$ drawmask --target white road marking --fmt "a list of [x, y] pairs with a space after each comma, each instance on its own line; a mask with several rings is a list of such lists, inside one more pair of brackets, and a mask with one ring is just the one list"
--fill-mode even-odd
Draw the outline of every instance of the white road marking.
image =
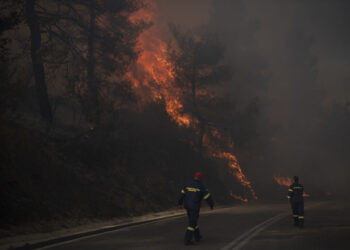
[[[173, 215], [155, 218], [157, 220], [144, 221], [145, 223], [134, 225], [127, 226], [122, 228], [118, 228], [114, 230], [109, 231], [86, 236], [79, 237], [75, 239], [65, 241], [48, 245], [43, 247], [37, 248], [37, 250], [41, 250], [48, 249], [63, 245], [82, 240], [100, 236], [102, 235], [114, 233], [117, 231], [129, 230], [136, 227], [158, 223], [164, 223], [170, 220], [174, 220], [182, 218], [185, 216], [185, 213], [181, 213]], [[278, 220], [287, 215], [289, 213], [284, 213], [276, 216], [256, 226], [247, 232], [238, 237], [235, 241], [231, 242], [229, 245], [225, 246], [222, 250], [233, 249], [240, 249], [238, 248], [232, 248], [237, 244], [241, 245], [241, 240], [245, 241], [244, 237], [247, 237], [248, 240], [255, 236], [259, 232]], [[205, 215], [214, 214], [232, 209], [232, 207], [222, 207], [215, 209], [215, 211], [210, 210], [201, 212], [203, 213], [200, 214]], [[283, 215], [283, 216], [275, 221], [269, 221], [279, 216]], [[266, 222], [270, 224], [265, 226]], [[110, 226], [106, 226], [102, 228], [107, 228]], [[255, 234], [251, 236], [248, 234]], [[264, 227], [260, 229], [261, 226], [264, 226]], [[129, 223], [125, 223], [126, 226]], [[124, 225], [123, 223], [119, 225]], [[31, 243], [34, 244], [36, 243]]]
[[257, 225], [241, 235], [224, 247], [222, 250], [236, 250], [240, 249], [246, 244], [254, 237], [263, 230], [274, 223], [285, 217], [290, 213], [288, 212], [283, 212]]

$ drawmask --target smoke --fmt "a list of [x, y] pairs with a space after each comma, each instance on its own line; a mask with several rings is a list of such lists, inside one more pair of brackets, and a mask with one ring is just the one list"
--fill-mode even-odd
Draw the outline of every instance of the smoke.
[[[256, 38], [258, 50], [268, 63], [271, 74], [268, 85], [268, 95], [269, 105], [265, 108], [270, 120], [277, 125], [279, 131], [270, 131], [275, 135], [267, 153], [270, 157], [267, 163], [275, 172], [284, 173], [290, 176], [298, 174], [309, 187], [322, 190], [331, 188], [336, 194], [348, 189], [345, 176], [349, 176], [346, 165], [349, 160], [345, 154], [339, 154], [325, 138], [332, 136], [328, 128], [330, 122], [342, 127], [340, 119], [331, 121], [326, 117], [329, 108], [335, 102], [344, 102], [349, 100], [349, 95], [339, 92], [344, 86], [349, 75], [343, 68], [349, 66], [349, 37], [346, 27], [350, 20], [345, 10], [350, 7], [345, 1], [264, 1], [264, 3], [256, 1], [246, 1], [250, 15], [254, 16], [259, 20], [260, 28], [256, 34]], [[345, 153], [347, 144], [340, 150]], [[327, 183], [326, 188], [322, 187]]]
[[205, 26], [217, 33], [226, 49], [226, 56], [232, 67], [233, 75], [230, 94], [237, 104], [237, 109], [244, 109], [250, 104], [259, 100], [259, 117], [256, 128], [256, 143], [249, 148], [253, 156], [246, 157], [238, 155], [242, 167], [247, 169], [247, 176], [251, 178], [258, 191], [267, 190], [275, 184], [273, 178], [275, 174], [286, 176], [299, 175], [307, 190], [323, 193], [330, 191], [335, 194], [349, 191], [349, 171], [347, 167], [350, 159], [346, 152], [350, 144], [346, 127], [350, 120], [349, 110], [347, 104], [350, 99], [349, 85], [350, 47], [350, 34], [348, 30], [350, 19], [348, 13], [350, 2], [338, 0], [310, 1], [249, 0], [181, 1], [168, 1], [159, 1], [160, 10], [166, 20], [186, 27]]

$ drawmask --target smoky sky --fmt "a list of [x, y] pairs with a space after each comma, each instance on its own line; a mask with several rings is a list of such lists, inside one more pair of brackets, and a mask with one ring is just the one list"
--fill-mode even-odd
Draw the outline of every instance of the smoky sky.
[[[232, 67], [233, 77], [231, 86], [232, 95], [243, 107], [256, 98], [260, 98], [262, 118], [259, 134], [266, 140], [261, 146], [261, 161], [256, 161], [256, 166], [250, 166], [249, 173], [257, 175], [255, 179], [258, 184], [263, 183], [258, 177], [263, 167], [266, 176], [276, 173], [291, 176], [299, 174], [307, 185], [322, 189], [320, 183], [328, 182], [328, 186], [334, 193], [339, 189], [348, 189], [349, 173], [348, 167], [349, 159], [346, 155], [348, 143], [346, 142], [336, 149], [337, 142], [330, 129], [332, 125], [338, 128], [336, 119], [331, 125], [325, 121], [328, 113], [336, 105], [343, 105], [350, 100], [350, 31], [350, 2], [343, 0], [296, 0], [292, 1], [282, 0], [259, 0], [172, 1], [159, 0], [159, 11], [165, 21], [176, 23], [185, 28], [192, 28], [198, 26], [205, 26], [217, 33], [226, 50], [226, 56]], [[343, 135], [338, 131], [339, 139]]]

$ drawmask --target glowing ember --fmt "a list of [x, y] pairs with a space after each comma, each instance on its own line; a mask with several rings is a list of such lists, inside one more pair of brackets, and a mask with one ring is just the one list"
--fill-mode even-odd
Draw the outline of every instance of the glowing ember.
[[230, 196], [234, 198], [235, 199], [239, 200], [245, 203], [249, 201], [248, 200], [247, 198], [244, 198], [238, 195], [233, 194], [231, 190], [230, 195]]
[[[279, 177], [275, 175], [274, 178], [276, 182], [280, 185], [289, 187], [289, 186], [293, 184], [294, 180], [293, 182], [292, 178], [288, 177]], [[310, 195], [304, 192], [303, 195], [303, 197], [310, 197]]]

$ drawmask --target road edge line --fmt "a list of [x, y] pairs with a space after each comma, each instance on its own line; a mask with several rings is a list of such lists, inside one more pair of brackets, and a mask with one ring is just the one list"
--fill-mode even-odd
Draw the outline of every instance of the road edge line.
[[80, 240], [94, 237], [115, 231], [122, 229], [145, 224], [149, 224], [164, 220], [171, 219], [180, 218], [186, 214], [178, 214], [170, 216], [167, 217], [157, 218], [149, 220], [135, 222], [106, 227], [81, 233], [71, 234], [73, 235], [68, 235], [52, 239], [42, 241], [34, 243], [26, 243], [21, 246], [8, 248], [8, 250], [24, 250], [45, 249], [56, 246], [61, 245]]
[[[137, 226], [145, 224], [149, 224], [170, 219], [174, 219], [186, 216], [186, 212], [182, 212], [179, 214], [171, 215], [164, 217], [156, 218], [142, 221], [138, 221], [129, 223], [120, 224], [112, 226], [104, 227], [84, 232], [72, 234], [50, 239], [40, 241], [32, 243], [23, 243], [22, 245], [13, 247], [10, 246], [7, 250], [35, 250], [48, 249], [52, 247], [66, 244], [77, 241], [94, 237], [112, 232], [126, 228], [130, 228], [134, 226]], [[221, 207], [214, 210], [217, 211], [233, 208], [231, 207]], [[213, 211], [209, 210], [202, 213], [203, 214], [209, 214]]]

